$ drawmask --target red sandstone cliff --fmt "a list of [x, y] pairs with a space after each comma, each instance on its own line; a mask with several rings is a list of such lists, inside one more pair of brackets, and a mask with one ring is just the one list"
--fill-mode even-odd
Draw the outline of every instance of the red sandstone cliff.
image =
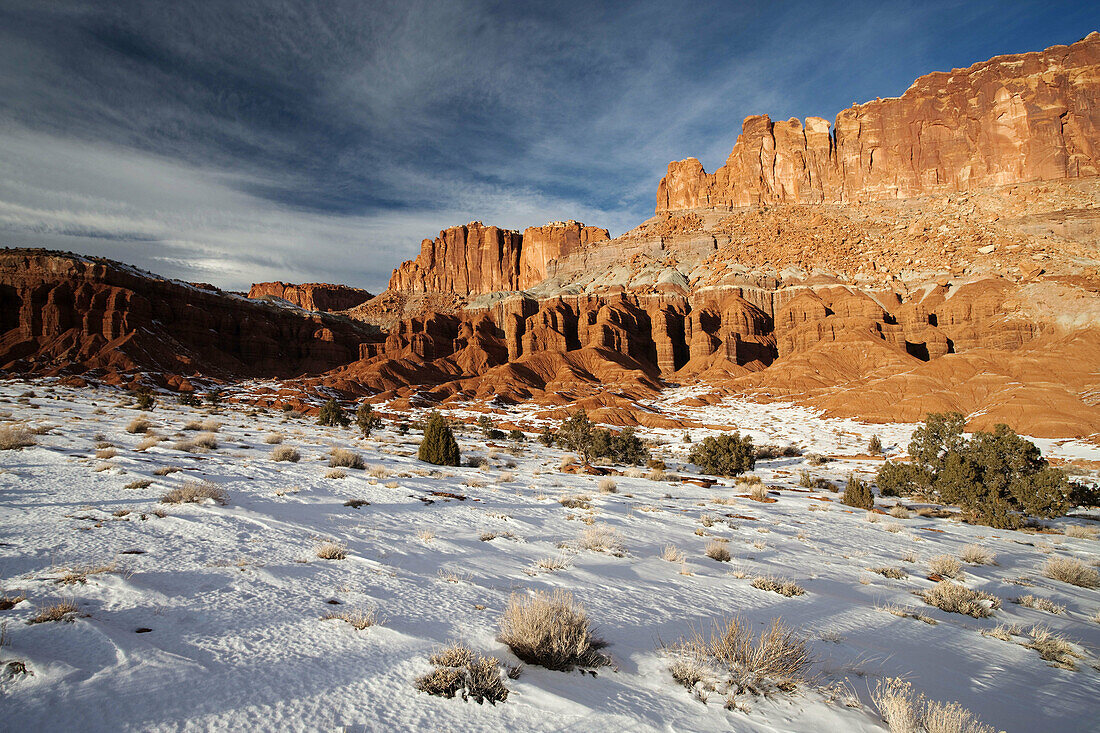
[[342, 285], [318, 283], [294, 284], [278, 282], [253, 283], [248, 294], [249, 298], [258, 299], [270, 296], [280, 298], [307, 310], [322, 311], [339, 311], [353, 308], [375, 297], [367, 291]]
[[833, 135], [826, 120], [815, 117], [774, 122], [765, 115], [748, 117], [725, 165], [708, 175], [695, 158], [672, 162], [658, 187], [656, 212], [707, 207], [738, 207], [772, 203], [831, 203], [891, 199], [1031, 181], [1093, 176], [1100, 173], [1100, 34], [1093, 32], [1077, 43], [1024, 54], [1000, 56], [967, 68], [921, 76], [901, 97], [876, 100], [844, 110], [837, 117]]

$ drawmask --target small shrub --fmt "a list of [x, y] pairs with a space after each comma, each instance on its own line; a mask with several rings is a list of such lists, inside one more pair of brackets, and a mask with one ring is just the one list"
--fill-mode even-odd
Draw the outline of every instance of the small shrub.
[[882, 719], [889, 725], [891, 733], [995, 733], [996, 729], [982, 723], [970, 712], [956, 703], [942, 703], [925, 699], [924, 694], [918, 695], [913, 692], [911, 684], [898, 678], [888, 678], [880, 680], [871, 696]]
[[904, 569], [897, 567], [874, 567], [868, 569], [870, 572], [878, 574], [891, 579], [903, 579], [907, 577], [907, 573]]
[[176, 504], [185, 503], [202, 503], [207, 500], [211, 500], [218, 504], [224, 505], [228, 503], [228, 494], [215, 484], [205, 481], [186, 481], [183, 485], [170, 491], [161, 499], [162, 503]]
[[59, 601], [59, 602], [45, 606], [39, 609], [38, 613], [26, 623], [33, 624], [62, 621], [71, 621], [74, 614], [78, 613], [78, 608], [73, 601]]
[[179, 472], [183, 470], [181, 467], [175, 466], [163, 466], [153, 471], [153, 474], [157, 476], [164, 476], [168, 475], [172, 473]]
[[264, 441], [266, 444], [275, 445], [283, 443], [284, 438], [283, 434], [279, 433], [271, 433], [265, 436]]
[[622, 556], [626, 551], [620, 535], [612, 528], [602, 524], [587, 527], [579, 541], [579, 546], [583, 549], [598, 552], [603, 552], [618, 556]]
[[330, 453], [329, 468], [347, 468], [357, 470], [365, 470], [365, 464], [361, 456], [357, 453], [347, 449], [337, 448], [333, 448]]
[[180, 392], [177, 398], [177, 403], [184, 406], [194, 407], [201, 405], [200, 401], [193, 392]]
[[0, 450], [16, 450], [35, 445], [36, 442], [31, 432], [21, 425], [7, 426], [0, 427]]
[[680, 563], [684, 562], [685, 558], [684, 552], [675, 546], [670, 544], [664, 546], [660, 558], [669, 562]]
[[104, 460], [112, 458], [118, 455], [118, 451], [112, 447], [100, 448], [95, 451], [95, 457], [99, 459], [104, 459]]
[[1064, 613], [1066, 606], [1055, 603], [1047, 599], [1028, 594], [1023, 596], [1013, 599], [1014, 603], [1030, 608], [1058, 615]]
[[124, 486], [125, 489], [134, 490], [147, 488], [154, 482], [149, 479], [137, 479], [130, 482]]
[[617, 493], [617, 483], [612, 479], [604, 477], [600, 480], [598, 484], [599, 491], [606, 494], [611, 493]]
[[559, 504], [565, 508], [578, 509], [587, 509], [591, 508], [591, 497], [584, 495], [566, 495], [559, 498]]
[[651, 481], [658, 482], [668, 481], [672, 478], [671, 474], [664, 470], [659, 468], [655, 468], [646, 475], [646, 478]]
[[1076, 670], [1076, 659], [1080, 659], [1084, 656], [1075, 651], [1072, 646], [1066, 638], [1055, 634], [1043, 627], [1034, 627], [1029, 631], [1030, 641], [1023, 646], [1038, 651], [1041, 658], [1047, 661], [1052, 662], [1054, 666], [1070, 670]]
[[985, 618], [991, 616], [994, 610], [1000, 607], [1000, 601], [991, 595], [978, 591], [971, 590], [959, 584], [948, 581], [943, 581], [918, 594], [925, 602], [947, 612], [958, 613], [978, 618]]
[[342, 504], [346, 507], [349, 507], [357, 509], [363, 506], [369, 506], [370, 502], [366, 500], [360, 499], [350, 499], [346, 501]]
[[347, 558], [347, 551], [346, 547], [338, 543], [331, 541], [325, 541], [318, 544], [315, 548], [315, 553], [318, 558], [329, 560], [343, 560]]
[[705, 554], [712, 559], [721, 562], [729, 562], [731, 558], [730, 553], [725, 544], [713, 541], [708, 543], [705, 550]]
[[298, 450], [291, 446], [280, 445], [273, 449], [271, 456], [272, 460], [278, 462], [299, 462], [301, 457]]
[[346, 622], [358, 631], [362, 631], [373, 626], [379, 625], [383, 622], [378, 615], [377, 609], [372, 608], [365, 610], [355, 609], [351, 609], [338, 612], [329, 612], [322, 616], [322, 620], [340, 620]]
[[868, 452], [873, 455], [881, 454], [883, 449], [881, 441], [877, 434], [872, 436], [868, 444]]
[[736, 476], [754, 468], [756, 458], [751, 436], [741, 436], [738, 432], [734, 433], [707, 437], [700, 443], [694, 444], [688, 459], [705, 473], [722, 476]]
[[843, 494], [842, 501], [846, 505], [869, 510], [874, 508], [874, 498], [869, 485], [853, 474], [851, 474]]
[[[474, 653], [466, 646], [455, 643], [440, 652], [434, 653], [429, 659], [436, 669], [417, 678], [414, 684], [417, 690], [449, 699], [460, 693], [463, 701], [473, 700], [480, 704], [487, 701], [491, 704], [506, 701], [509, 693], [505, 684], [499, 660]], [[520, 670], [516, 668], [508, 671], [507, 676], [511, 678], [518, 676]]]
[[1100, 574], [1096, 570], [1073, 558], [1059, 557], [1051, 557], [1044, 566], [1043, 574], [1050, 578], [1084, 588], [1094, 588], [1100, 585]]
[[424, 429], [424, 434], [418, 450], [418, 456], [419, 460], [436, 465], [460, 466], [460, 452], [452, 431], [443, 416], [434, 410], [430, 415]]
[[992, 565], [996, 564], [996, 555], [991, 551], [977, 544], [970, 544], [963, 547], [960, 553], [960, 559], [966, 563], [984, 565]]
[[539, 591], [528, 597], [513, 593], [501, 619], [500, 641], [508, 646], [516, 656], [526, 663], [538, 665], [554, 670], [568, 671], [576, 667], [597, 667], [611, 663], [600, 651], [607, 644], [595, 636], [583, 604], [574, 601], [572, 594], [558, 589], [551, 594]]
[[1067, 525], [1064, 531], [1065, 536], [1072, 538], [1096, 540], [1100, 534], [1097, 528], [1078, 525]]
[[136, 401], [136, 405], [138, 409], [146, 411], [152, 410], [155, 406], [156, 400], [150, 391], [142, 391], [137, 394]]
[[337, 400], [333, 399], [329, 399], [321, 408], [319, 412], [317, 424], [325, 426], [336, 427], [348, 427], [350, 420]]
[[373, 406], [366, 402], [362, 402], [357, 409], [356, 414], [356, 425], [362, 432], [364, 437], [369, 438], [373, 431], [381, 427], [383, 423], [382, 419], [374, 413]]
[[133, 434], [146, 433], [152, 426], [151, 422], [142, 418], [134, 418], [126, 427], [126, 432]]
[[939, 555], [932, 558], [929, 563], [930, 572], [945, 578], [960, 579], [964, 576], [960, 563], [953, 557], [949, 555]]
[[345, 472], [338, 469], [334, 469], [336, 470], [328, 471], [325, 475], [325, 479], [344, 479], [347, 475]]
[[896, 505], [889, 510], [889, 516], [900, 519], [906, 519], [910, 518], [910, 513], [906, 508], [900, 505]]
[[768, 499], [769, 491], [767, 487], [763, 485], [757, 485], [752, 488], [750, 492], [750, 497], [757, 501], [763, 502]]
[[800, 586], [792, 581], [766, 576], [761, 576], [753, 579], [751, 582], [752, 587], [762, 590], [774, 592], [787, 597], [799, 596], [804, 594], [805, 590]]

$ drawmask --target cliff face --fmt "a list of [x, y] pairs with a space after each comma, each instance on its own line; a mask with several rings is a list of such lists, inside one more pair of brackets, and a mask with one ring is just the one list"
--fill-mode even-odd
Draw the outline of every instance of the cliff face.
[[409, 293], [453, 292], [466, 297], [492, 292], [521, 290], [534, 286], [546, 277], [548, 264], [554, 260], [582, 249], [589, 244], [609, 239], [608, 231], [573, 221], [552, 223], [545, 226], [528, 228], [524, 234], [476, 222], [444, 230], [433, 240], [423, 239], [420, 255], [416, 259], [405, 262], [393, 272], [388, 290]]
[[1100, 36], [1095, 32], [1071, 46], [1055, 46], [1040, 52], [1001, 56], [965, 69], [922, 75], [902, 96], [854, 106], [838, 114], [832, 135], [827, 121], [818, 117], [774, 123], [766, 115], [748, 117], [725, 165], [708, 175], [696, 158], [673, 162], [658, 187], [656, 212], [709, 207], [740, 207], [771, 203], [838, 203], [902, 198], [1038, 180], [1052, 180], [1098, 175], [1100, 168]]
[[0, 369], [25, 372], [82, 372], [86, 369], [159, 371], [176, 375], [210, 374], [224, 376], [292, 376], [322, 372], [358, 358], [361, 343], [370, 340], [370, 330], [345, 319], [299, 313], [152, 276], [119, 263], [39, 250], [9, 250], [0, 252]]
[[283, 299], [307, 310], [322, 311], [337, 311], [350, 309], [374, 297], [368, 291], [341, 285], [317, 283], [291, 284], [277, 281], [252, 284], [248, 294], [248, 298], [257, 299], [271, 296]]

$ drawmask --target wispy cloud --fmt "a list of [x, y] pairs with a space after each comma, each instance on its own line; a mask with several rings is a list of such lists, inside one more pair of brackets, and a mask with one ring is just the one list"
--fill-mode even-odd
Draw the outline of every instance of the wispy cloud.
[[404, 1], [152, 0], [0, 0], [0, 236], [7, 245], [44, 245], [114, 256], [169, 275], [239, 288], [261, 278], [336, 280], [379, 289], [393, 267], [442, 227], [475, 219], [518, 228], [571, 216], [621, 232], [651, 214], [656, 182], [669, 160], [695, 155], [710, 169], [723, 162], [747, 114], [831, 116], [854, 101], [900, 93], [922, 71], [966, 64], [992, 55], [1074, 40], [1093, 28], [1095, 12], [1075, 5], [1021, 4], [1008, 13], [999, 3], [932, 2], [905, 6], [863, 3], [595, 2], [508, 3], [492, 0]]

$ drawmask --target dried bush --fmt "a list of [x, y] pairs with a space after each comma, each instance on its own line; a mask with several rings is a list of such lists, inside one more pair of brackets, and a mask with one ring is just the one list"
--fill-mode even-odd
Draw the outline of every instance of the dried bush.
[[152, 423], [148, 420], [138, 417], [140, 418], [135, 418], [127, 425], [126, 430], [129, 433], [134, 434], [145, 433], [152, 427]]
[[1046, 563], [1043, 570], [1043, 574], [1050, 578], [1085, 588], [1094, 588], [1100, 585], [1100, 573], [1076, 559], [1065, 557], [1052, 557]]
[[889, 516], [900, 519], [906, 519], [910, 518], [910, 513], [906, 508], [900, 505], [894, 505], [889, 511]]
[[[432, 695], [451, 698], [459, 693], [465, 702], [472, 699], [480, 704], [486, 701], [493, 704], [506, 701], [509, 692], [504, 682], [499, 660], [474, 653], [465, 645], [454, 643], [449, 647], [430, 656], [429, 660], [436, 668], [417, 678], [414, 684], [417, 689]], [[515, 678], [519, 673], [519, 669], [515, 668], [508, 671], [508, 677]]]
[[794, 582], [769, 576], [758, 576], [751, 581], [752, 587], [762, 590], [774, 592], [787, 597], [799, 596], [804, 594], [805, 590], [800, 586]]
[[346, 468], [358, 470], [364, 470], [365, 464], [361, 456], [357, 453], [348, 449], [338, 448], [333, 448], [330, 453], [330, 459], [328, 464], [330, 468]]
[[344, 479], [347, 475], [346, 473], [338, 469], [333, 470], [329, 471], [325, 474], [325, 478], [330, 479]]
[[961, 549], [960, 554], [960, 559], [970, 564], [991, 565], [996, 564], [996, 555], [991, 551], [977, 544], [968, 544]]
[[79, 609], [74, 602], [70, 600], [57, 602], [40, 608], [37, 614], [26, 623], [31, 624], [35, 624], [48, 622], [65, 621], [71, 621], [73, 615], [77, 613]]
[[559, 504], [565, 508], [582, 509], [587, 509], [591, 508], [591, 497], [584, 495], [565, 495], [559, 498]]
[[183, 470], [181, 467], [175, 466], [163, 466], [153, 471], [153, 474], [157, 476], [164, 476], [168, 475], [172, 473], [179, 472]]
[[618, 556], [625, 554], [625, 548], [620, 535], [612, 527], [600, 524], [587, 527], [584, 531], [578, 543], [582, 549], [599, 552], [603, 552]]
[[182, 485], [170, 491], [162, 497], [161, 502], [170, 504], [191, 503], [202, 503], [207, 500], [211, 500], [218, 504], [224, 505], [228, 503], [228, 495], [223, 489], [208, 481], [187, 481]]
[[117, 456], [118, 452], [115, 448], [111, 447], [97, 449], [95, 452], [95, 458], [106, 460]]
[[279, 433], [270, 433], [264, 437], [264, 442], [267, 444], [275, 445], [283, 442], [284, 438], [283, 434]]
[[871, 696], [882, 719], [888, 724], [892, 733], [997, 733], [993, 727], [982, 724], [972, 713], [956, 703], [944, 703], [928, 700], [921, 694], [915, 694], [910, 683], [897, 678], [887, 678], [880, 681]]
[[327, 613], [322, 617], [322, 620], [342, 620], [349, 624], [358, 631], [361, 631], [376, 625], [380, 625], [382, 621], [378, 615], [377, 609], [371, 608], [366, 610], [352, 609], [337, 612], [335, 611]]
[[720, 542], [712, 541], [707, 544], [705, 551], [706, 556], [720, 562], [729, 562], [731, 558], [730, 553], [725, 544]]
[[1060, 614], [1064, 613], [1066, 606], [1055, 603], [1048, 599], [1028, 594], [1011, 600], [1017, 604], [1030, 608], [1056, 614]]
[[661, 559], [671, 562], [680, 563], [685, 560], [685, 553], [674, 545], [669, 544], [664, 546], [660, 555]]
[[604, 477], [598, 483], [598, 488], [601, 493], [617, 493], [617, 484], [613, 479]]
[[300, 461], [301, 456], [298, 450], [291, 446], [280, 445], [273, 449], [271, 456], [272, 460], [278, 462], [296, 462]]
[[867, 570], [870, 572], [875, 573], [891, 579], [903, 579], [907, 577], [907, 573], [904, 569], [897, 567], [874, 567]]
[[757, 485], [752, 488], [750, 492], [750, 497], [757, 501], [763, 502], [769, 498], [769, 488], [763, 485]]
[[321, 559], [332, 560], [343, 560], [347, 558], [347, 549], [344, 545], [331, 541], [323, 541], [317, 545], [314, 549], [316, 556]]
[[573, 599], [572, 594], [559, 589], [550, 594], [538, 590], [531, 597], [513, 593], [501, 619], [500, 641], [508, 646], [521, 661], [555, 670], [567, 671], [577, 667], [591, 668], [609, 664], [610, 660], [599, 651], [607, 644], [596, 637], [583, 605]]
[[1089, 527], [1078, 525], [1067, 525], [1064, 531], [1065, 536], [1072, 538], [1096, 540], [1100, 535], [1100, 531], [1095, 527]]
[[149, 479], [137, 479], [130, 482], [124, 486], [124, 488], [133, 490], [146, 488], [152, 485], [153, 481]]
[[1023, 646], [1038, 651], [1042, 659], [1052, 662], [1054, 666], [1070, 670], [1076, 670], [1076, 659], [1082, 659], [1083, 655], [1075, 651], [1073, 647], [1065, 637], [1055, 634], [1043, 627], [1036, 626], [1028, 632], [1031, 640]]
[[952, 556], [944, 554], [933, 557], [929, 562], [929, 568], [931, 573], [947, 578], [960, 579], [964, 576], [960, 563]]
[[985, 618], [990, 616], [994, 610], [1000, 607], [1000, 600], [984, 592], [972, 590], [959, 584], [948, 581], [937, 582], [933, 587], [918, 594], [925, 602], [947, 612], [958, 613], [977, 618]]
[[0, 428], [0, 450], [18, 450], [22, 448], [29, 448], [35, 444], [34, 437], [31, 432], [21, 425], [6, 425]]

